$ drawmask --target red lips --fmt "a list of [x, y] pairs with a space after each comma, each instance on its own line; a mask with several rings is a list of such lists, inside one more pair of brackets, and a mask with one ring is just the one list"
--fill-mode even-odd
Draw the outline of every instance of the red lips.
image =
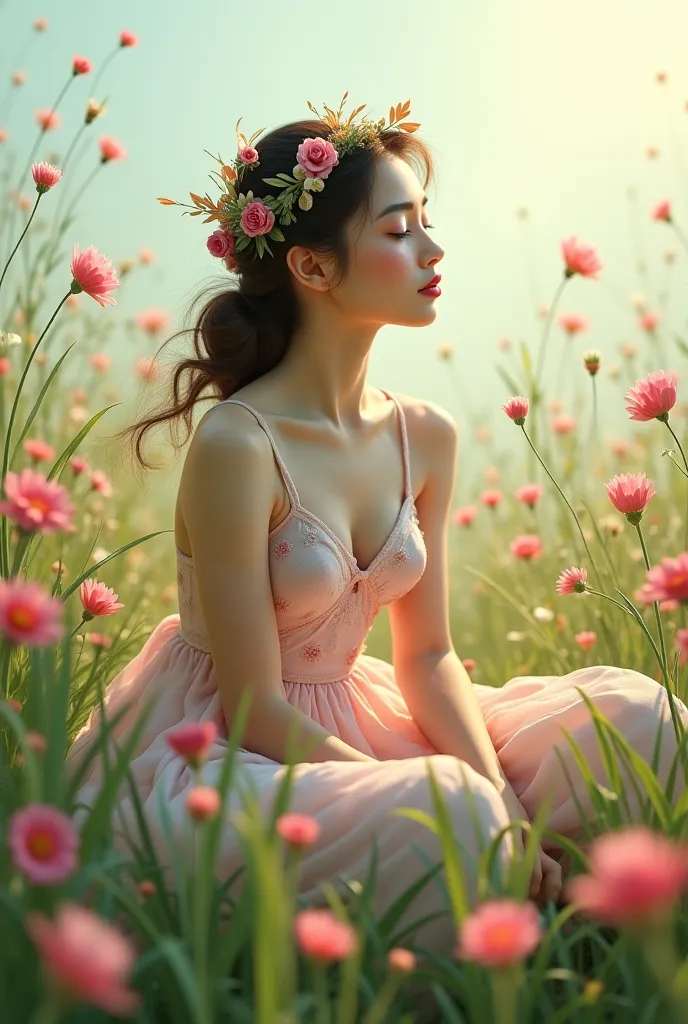
[[441, 275], [436, 275], [422, 288], [418, 291], [424, 291], [439, 284], [441, 280]]

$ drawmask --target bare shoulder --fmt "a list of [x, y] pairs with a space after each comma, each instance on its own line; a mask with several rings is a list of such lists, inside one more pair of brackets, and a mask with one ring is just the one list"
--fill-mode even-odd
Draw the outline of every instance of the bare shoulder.
[[447, 464], [455, 461], [458, 444], [458, 427], [455, 419], [449, 411], [436, 402], [399, 393], [395, 393], [404, 411], [407, 427], [411, 458], [417, 465], [419, 461], [424, 469], [424, 476], [446, 471]]

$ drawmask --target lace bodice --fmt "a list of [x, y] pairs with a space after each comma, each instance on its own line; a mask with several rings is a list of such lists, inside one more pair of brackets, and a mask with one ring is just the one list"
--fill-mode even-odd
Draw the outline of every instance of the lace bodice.
[[[404, 467], [404, 497], [396, 523], [380, 551], [365, 570], [360, 569], [355, 558], [329, 527], [300, 503], [299, 496], [264, 418], [254, 408], [235, 398], [224, 401], [244, 406], [253, 414], [267, 434], [292, 504], [287, 517], [268, 533], [270, 579], [281, 650], [283, 680], [291, 682], [334, 682], [347, 677], [365, 647], [364, 641], [381, 606], [401, 597], [415, 585], [425, 569], [426, 551], [418, 521], [411, 488], [408, 439], [403, 409], [396, 397], [384, 391], [397, 407]], [[181, 634], [190, 645], [211, 653], [198, 599], [192, 558], [177, 549], [177, 575]]]

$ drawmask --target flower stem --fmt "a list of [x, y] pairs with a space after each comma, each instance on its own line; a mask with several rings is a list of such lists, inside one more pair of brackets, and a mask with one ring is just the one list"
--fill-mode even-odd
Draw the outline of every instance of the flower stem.
[[9, 257], [3, 271], [2, 276], [0, 276], [0, 289], [4, 280], [11, 262], [28, 230], [31, 223], [36, 212], [43, 193], [39, 193], [30, 216], [24, 229]]
[[494, 1015], [493, 1019], [501, 1024], [517, 1024], [518, 996], [518, 991], [520, 980], [520, 972], [512, 969], [493, 969], [491, 973], [491, 981]]
[[[663, 662], [664, 670], [668, 672], [667, 654], [660, 613], [659, 608], [659, 602], [655, 599], [653, 606], [658, 630], [658, 634]], [[641, 530], [640, 523], [635, 524], [644, 558], [646, 569], [650, 570], [651, 567], [644, 538]]]
[[[687, 473], [688, 471], [688, 460], [686, 459], [686, 455], [679, 439], [669, 422], [667, 418], [664, 422], [675, 441], [682, 457]], [[684, 549], [688, 549], [688, 507], [685, 522]]]

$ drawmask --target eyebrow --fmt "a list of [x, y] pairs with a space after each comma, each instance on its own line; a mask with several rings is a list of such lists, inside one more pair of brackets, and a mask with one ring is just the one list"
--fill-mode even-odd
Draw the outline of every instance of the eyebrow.
[[[415, 205], [413, 202], [408, 201], [404, 202], [396, 203], [385, 208], [375, 219], [376, 221], [389, 213], [402, 210], [412, 210]], [[428, 201], [428, 197], [426, 194], [421, 202], [424, 207]]]

